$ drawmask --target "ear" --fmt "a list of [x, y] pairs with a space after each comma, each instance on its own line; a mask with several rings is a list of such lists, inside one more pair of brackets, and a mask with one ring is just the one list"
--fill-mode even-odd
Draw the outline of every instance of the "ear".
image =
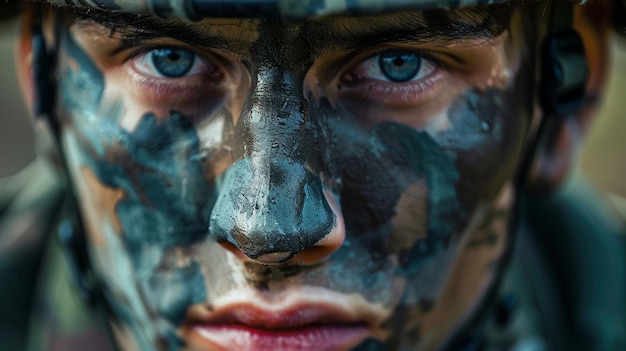
[[[22, 7], [20, 24], [15, 49], [15, 57], [18, 80], [27, 109], [33, 117], [33, 129], [35, 137], [36, 148], [42, 159], [48, 161], [57, 170], [62, 170], [62, 159], [60, 155], [58, 141], [53, 131], [52, 124], [55, 117], [49, 102], [51, 95], [49, 83], [46, 79], [37, 79], [37, 71], [35, 67], [37, 59], [34, 48], [35, 41], [34, 33], [36, 22], [41, 20], [47, 24], [51, 23], [51, 11], [46, 7], [27, 1]], [[52, 32], [51, 28], [42, 28], [48, 34]], [[46, 35], [47, 42], [51, 35]], [[40, 74], [47, 75], [47, 72]], [[47, 61], [48, 57], [43, 60]]]
[[[574, 27], [580, 33], [583, 40], [589, 71], [589, 77], [585, 92], [585, 101], [574, 115], [549, 122], [549, 128], [535, 158], [529, 177], [529, 189], [534, 192], [547, 192], [557, 189], [567, 178], [571, 169], [578, 160], [583, 138], [591, 123], [598, 113], [599, 105], [607, 77], [609, 60], [610, 18], [610, 7], [608, 1], [594, 1], [582, 6], [575, 6]], [[544, 116], [540, 118], [553, 118], [554, 116]]]
[[32, 32], [36, 17], [36, 12], [33, 4], [27, 1], [23, 7], [21, 13], [21, 19], [18, 31], [18, 37], [15, 46], [15, 63], [19, 85], [27, 108], [32, 117], [34, 113], [34, 107], [36, 92], [36, 88], [34, 84], [33, 62], [32, 51]]

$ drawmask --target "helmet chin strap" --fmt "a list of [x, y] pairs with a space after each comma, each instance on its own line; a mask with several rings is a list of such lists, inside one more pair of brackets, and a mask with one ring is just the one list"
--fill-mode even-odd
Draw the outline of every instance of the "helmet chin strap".
[[[555, 143], [554, 136], [559, 128], [566, 124], [571, 128], [577, 128], [576, 115], [587, 101], [586, 88], [589, 75], [589, 69], [584, 46], [581, 36], [573, 27], [574, 7], [569, 0], [554, 0], [549, 16], [548, 33], [541, 45], [541, 79], [539, 87], [539, 101], [543, 113], [543, 117], [526, 153], [523, 158], [516, 183], [518, 194], [524, 194], [529, 190], [528, 185], [533, 165], [539, 158], [541, 151], [551, 147], [551, 143]], [[577, 129], [575, 134], [580, 134]]]
[[[65, 156], [62, 152], [61, 132], [59, 124], [54, 112], [56, 95], [56, 86], [54, 82], [54, 76], [56, 61], [56, 55], [52, 55], [48, 50], [42, 28], [42, 8], [38, 6], [35, 22], [32, 29], [32, 36], [33, 76], [35, 87], [35, 122], [43, 125], [51, 135], [52, 143], [58, 156], [65, 193], [63, 205], [58, 214], [56, 237], [63, 251], [71, 279], [81, 299], [89, 306], [109, 319], [115, 318], [110, 305], [104, 297], [103, 286], [94, 272], [90, 264], [85, 232], [77, 201], [70, 180], [69, 168]], [[61, 18], [55, 18], [55, 24], [56, 38], [60, 38], [59, 34]], [[113, 341], [113, 332], [111, 324], [106, 323], [106, 328], [109, 338]], [[115, 350], [119, 349], [117, 345], [111, 345]]]
[[[573, 27], [574, 5], [569, 0], [552, 0], [552, 4], [548, 26], [548, 32], [542, 43], [541, 50], [541, 80], [538, 88], [540, 105], [543, 111], [543, 118], [530, 147], [522, 158], [520, 170], [515, 179], [516, 196], [508, 231], [513, 234], [520, 229], [524, 199], [528, 191], [528, 182], [532, 165], [542, 149], [550, 140], [553, 131], [564, 123], [576, 123], [575, 116], [586, 101], [585, 91], [589, 74], [588, 66], [582, 38]], [[495, 277], [492, 285], [476, 310], [478, 311], [456, 334], [444, 348], [446, 350], [479, 350], [484, 342], [481, 327], [492, 312], [497, 313], [498, 309], [493, 305], [498, 296], [498, 291], [513, 251], [513, 240], [511, 240], [503, 256], [503, 261]]]
[[56, 55], [51, 54], [48, 50], [42, 27], [42, 8], [38, 6], [35, 20], [32, 29], [32, 67], [35, 91], [34, 113], [36, 124], [43, 125], [52, 138], [52, 146], [57, 149], [54, 156], [58, 156], [65, 190], [66, 191], [64, 205], [59, 214], [60, 218], [58, 222], [57, 237], [65, 254], [72, 280], [76, 287], [81, 298], [91, 306], [95, 306], [98, 302], [102, 302], [101, 295], [97, 288], [96, 280], [89, 264], [85, 233], [84, 235], [82, 221], [75, 196], [71, 186], [69, 169], [62, 148], [60, 128], [54, 112], [56, 93], [56, 86], [54, 82], [54, 74], [56, 62]]

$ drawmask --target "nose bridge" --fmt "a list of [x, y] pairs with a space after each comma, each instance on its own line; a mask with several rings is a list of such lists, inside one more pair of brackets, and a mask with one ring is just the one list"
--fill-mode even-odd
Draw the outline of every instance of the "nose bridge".
[[302, 84], [296, 75], [274, 66], [258, 68], [256, 83], [239, 120], [237, 132], [240, 136], [242, 155], [220, 178], [218, 185], [220, 193], [211, 217], [210, 232], [220, 242], [228, 242], [253, 259], [274, 263], [287, 261], [299, 253], [314, 246], [330, 233], [336, 225], [335, 215], [326, 198], [316, 160], [319, 152], [314, 146], [314, 134], [306, 125], [306, 103], [302, 91]]
[[296, 160], [303, 158], [302, 152], [297, 152], [301, 145], [298, 141], [307, 142], [303, 138], [307, 134], [305, 117], [307, 104], [302, 92], [302, 83], [298, 84], [296, 76], [292, 73], [281, 70], [277, 67], [261, 67], [258, 72], [255, 86], [246, 108], [242, 111], [241, 126], [246, 137], [244, 141], [248, 143], [247, 156], [263, 156], [279, 154], [284, 157]]

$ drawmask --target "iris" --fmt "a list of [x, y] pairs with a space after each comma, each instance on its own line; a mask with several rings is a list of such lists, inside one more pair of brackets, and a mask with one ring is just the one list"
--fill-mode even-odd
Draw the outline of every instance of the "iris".
[[421, 59], [415, 52], [401, 52], [394, 51], [388, 52], [379, 55], [379, 65], [381, 71], [388, 80], [395, 82], [405, 82], [414, 78], [419, 71], [421, 64]]
[[182, 77], [190, 71], [194, 64], [196, 57], [194, 53], [187, 50], [174, 48], [165, 48], [163, 49], [159, 49], [152, 51], [151, 55], [152, 62], [156, 70], [165, 77], [175, 78]]

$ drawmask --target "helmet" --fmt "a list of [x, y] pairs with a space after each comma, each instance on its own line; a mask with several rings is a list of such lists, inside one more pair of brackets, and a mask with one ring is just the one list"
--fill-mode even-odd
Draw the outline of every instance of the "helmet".
[[[540, 29], [530, 22], [535, 12], [508, 0], [235, 1], [169, 0], [154, 1], [50, 0], [53, 6], [78, 12], [65, 22], [51, 16], [55, 31], [33, 30], [33, 72], [39, 105], [37, 114], [48, 118], [81, 210], [65, 212], [60, 232], [80, 275], [93, 279], [79, 283], [88, 293], [99, 292], [119, 336], [134, 349], [177, 349], [182, 339], [192, 347], [255, 349], [401, 349], [461, 349], [467, 335], [462, 327], [478, 320], [495, 293], [512, 246], [520, 195], [527, 190], [526, 178], [543, 142], [570, 122], [583, 103], [588, 72], [581, 38], [570, 29], [574, 12], [568, 2], [558, 1], [551, 12], [542, 56], [535, 53]], [[535, 78], [537, 55], [543, 61], [541, 103], [546, 115], [537, 131], [528, 133], [535, 111]], [[479, 10], [508, 7], [502, 23]], [[108, 27], [108, 14], [123, 13], [122, 25]], [[55, 36], [53, 51], [43, 36]], [[339, 15], [367, 15], [366, 20]]]
[[[435, 0], [396, 0], [378, 1], [374, 0], [354, 1], [278, 0], [259, 0], [229, 1], [207, 0], [156, 0], [152, 1], [112, 0], [44, 0], [51, 5], [64, 8], [71, 7], [79, 11], [100, 10], [149, 14], [165, 17], [174, 17], [190, 19], [196, 19], [204, 17], [279, 17], [287, 19], [303, 19], [340, 14], [352, 15], [365, 14], [372, 14], [405, 9], [421, 9], [454, 8], [465, 6], [518, 2], [521, 0], [488, 0], [484, 1], [476, 0], [439, 1]], [[618, 34], [625, 34], [624, 25], [624, 12], [626, 8], [626, 0], [613, 0], [614, 18]], [[10, 4], [12, 8], [18, 0], [6, 0], [4, 5]], [[15, 11], [5, 9], [1, 15], [9, 15]], [[580, 4], [585, 4], [588, 0], [579, 0]]]
[[247, 1], [193, 0], [138, 1], [124, 0], [98, 1], [100, 0], [77, 1], [50, 0], [52, 4], [64, 6], [69, 5], [82, 10], [96, 9], [100, 10], [121, 11], [137, 13], [148, 13], [164, 17], [174, 17], [192, 19], [196, 19], [204, 17], [281, 17], [287, 19], [304, 19], [341, 14], [349, 15], [364, 14], [370, 14], [407, 9], [423, 9], [452, 8], [479, 4], [484, 5], [511, 2], [511, 0], [489, 0], [485, 1], [467, 0], [450, 0], [446, 1], [430, 0], [389, 0], [385, 1], [371, 0], [359, 0], [355, 1], [343, 0], [327, 0], [323, 1], [311, 0], [255, 0]]

